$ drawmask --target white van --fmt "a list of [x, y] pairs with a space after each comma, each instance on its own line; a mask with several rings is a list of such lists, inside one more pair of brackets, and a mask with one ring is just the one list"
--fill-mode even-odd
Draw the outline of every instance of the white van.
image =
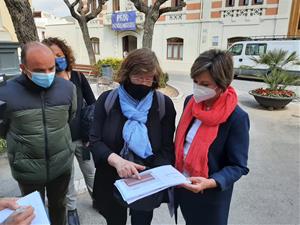
[[[254, 57], [257, 58], [258, 56], [267, 52], [271, 50], [277, 49], [281, 49], [287, 51], [289, 55], [291, 53], [295, 50], [300, 60], [300, 40], [252, 40], [250, 41], [244, 41], [236, 42], [227, 50], [233, 54], [235, 76], [242, 75], [255, 75], [259, 73], [266, 72], [267, 66], [265, 65], [257, 64], [250, 58]], [[290, 73], [300, 75], [300, 65], [294, 65], [288, 64], [283, 68]]]

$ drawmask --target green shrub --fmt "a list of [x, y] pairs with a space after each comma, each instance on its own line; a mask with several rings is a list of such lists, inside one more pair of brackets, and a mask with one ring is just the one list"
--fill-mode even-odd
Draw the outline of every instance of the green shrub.
[[6, 141], [2, 139], [0, 139], [0, 154], [6, 151], [6, 146], [7, 148], [6, 144]]
[[107, 58], [105, 58], [98, 61], [95, 65], [99, 70], [100, 72], [101, 70], [101, 66], [107, 64], [105, 65], [110, 65], [112, 68], [115, 74], [119, 69], [120, 67], [123, 60], [124, 59], [109, 57]]
[[167, 84], [168, 80], [169, 82], [169, 77], [168, 73], [163, 73], [163, 74], [160, 80], [159, 81], [159, 87], [161, 88], [165, 88]]

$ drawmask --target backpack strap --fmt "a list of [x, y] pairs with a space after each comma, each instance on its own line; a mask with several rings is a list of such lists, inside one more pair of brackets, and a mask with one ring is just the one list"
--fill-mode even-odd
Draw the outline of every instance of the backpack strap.
[[118, 95], [118, 89], [116, 88], [117, 89], [113, 89], [107, 96], [105, 100], [104, 107], [107, 115], [109, 114], [111, 109], [112, 109], [112, 105], [113, 106]]
[[[107, 96], [104, 105], [104, 106], [107, 116], [112, 108], [118, 95], [118, 91], [117, 89], [113, 89]], [[165, 114], [165, 99], [164, 95], [160, 92], [159, 91], [155, 91], [157, 98], [158, 103], [159, 117], [159, 118], [161, 121]]]
[[160, 92], [159, 91], [155, 91], [156, 93], [158, 103], [159, 117], [161, 121], [164, 116], [165, 114], [165, 99], [164, 95]]

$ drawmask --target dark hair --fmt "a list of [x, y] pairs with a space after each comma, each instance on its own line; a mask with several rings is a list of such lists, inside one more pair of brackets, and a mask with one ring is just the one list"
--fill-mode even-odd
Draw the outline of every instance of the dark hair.
[[120, 68], [117, 74], [117, 79], [120, 84], [122, 84], [126, 83], [130, 81], [130, 76], [139, 74], [148, 73], [154, 71], [155, 71], [155, 75], [154, 80], [155, 81], [152, 86], [154, 90], [155, 89], [159, 87], [160, 81], [162, 79], [163, 73], [156, 56], [154, 52], [147, 48], [141, 48], [130, 52], [127, 57], [126, 57], [122, 63]]
[[192, 79], [193, 79], [198, 76], [201, 75], [202, 72], [207, 71], [209, 72], [213, 79], [220, 88], [221, 88], [224, 92], [231, 83], [232, 82], [234, 73], [233, 72], [233, 63], [232, 56], [229, 52], [220, 50], [218, 49], [214, 49], [203, 52], [199, 56], [194, 62], [191, 69], [191, 73], [190, 74]]
[[42, 43], [48, 46], [49, 47], [53, 46], [51, 45], [56, 45], [61, 49], [65, 56], [67, 61], [68, 66], [66, 70], [69, 71], [71, 71], [75, 63], [75, 59], [73, 53], [73, 52], [70, 46], [66, 44], [66, 41], [56, 37], [50, 37], [43, 40]]

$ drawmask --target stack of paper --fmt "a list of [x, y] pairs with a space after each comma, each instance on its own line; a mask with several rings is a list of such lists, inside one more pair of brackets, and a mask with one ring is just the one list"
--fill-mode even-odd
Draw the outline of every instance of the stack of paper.
[[[32, 222], [31, 225], [50, 225], [50, 223], [47, 216], [44, 205], [41, 198], [39, 193], [36, 191], [32, 193], [17, 200], [18, 205], [23, 206], [32, 206], [34, 209], [35, 217]], [[11, 215], [14, 211], [9, 209], [4, 209], [0, 211], [0, 223], [2, 223], [7, 217]]]
[[180, 172], [170, 165], [165, 165], [167, 166], [162, 166], [151, 169], [144, 172], [140, 173], [141, 179], [137, 179], [131, 178], [117, 180], [114, 184], [119, 191], [123, 199], [129, 204], [135, 201], [168, 188], [174, 186], [184, 183], [188, 183], [189, 182], [184, 175], [183, 176]]

